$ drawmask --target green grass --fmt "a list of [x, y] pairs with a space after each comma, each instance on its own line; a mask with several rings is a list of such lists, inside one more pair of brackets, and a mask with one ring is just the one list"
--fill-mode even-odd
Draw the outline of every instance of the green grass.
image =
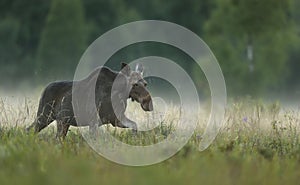
[[[129, 167], [113, 163], [100, 156], [91, 149], [75, 128], [70, 131], [65, 141], [60, 142], [55, 139], [54, 127], [49, 127], [38, 135], [23, 133], [23, 125], [19, 126], [2, 124], [0, 128], [0, 184], [79, 184], [119, 184], [126, 185], [136, 184], [140, 185], [147, 184], [214, 184], [230, 185], [235, 184], [298, 184], [300, 180], [300, 155], [299, 132], [300, 117], [299, 112], [281, 109], [278, 103], [268, 104], [248, 99], [243, 99], [229, 105], [226, 115], [226, 123], [212, 145], [203, 152], [197, 151], [203, 129], [199, 127], [187, 145], [178, 153], [164, 162], [154, 165], [142, 167]], [[146, 144], [156, 142], [155, 137], [169, 132], [173, 128], [166, 126], [169, 120], [162, 120], [159, 131], [137, 136], [145, 140]], [[132, 135], [127, 129], [117, 132], [112, 131], [120, 139], [130, 143]], [[14, 114], [6, 107], [2, 106], [2, 123], [5, 122], [3, 109], [7, 109], [5, 115]], [[23, 120], [12, 116], [5, 121]], [[24, 113], [18, 116], [26, 115], [28, 111], [24, 107]]]

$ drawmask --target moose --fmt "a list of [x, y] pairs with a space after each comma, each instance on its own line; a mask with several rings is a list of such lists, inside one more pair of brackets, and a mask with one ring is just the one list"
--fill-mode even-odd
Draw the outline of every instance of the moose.
[[[153, 111], [152, 97], [146, 88], [147, 83], [143, 77], [143, 66], [139, 64], [136, 65], [136, 69], [132, 71], [128, 64], [122, 62], [120, 71], [114, 71], [107, 67], [98, 67], [85, 78], [77, 81], [60, 81], [50, 83], [44, 90], [41, 96], [35, 121], [26, 129], [27, 131], [34, 130], [34, 133], [38, 133], [56, 119], [57, 125], [57, 138], [65, 138], [70, 126], [89, 126], [90, 131], [93, 131], [95, 128], [104, 124], [110, 124], [115, 127], [130, 128], [135, 132], [137, 131], [137, 127], [136, 123], [125, 116], [125, 112], [127, 105], [127, 99], [130, 99], [139, 103], [144, 111]], [[99, 120], [89, 120], [89, 103], [85, 102], [86, 100], [91, 99], [90, 97], [92, 97], [94, 105], [96, 105], [96, 113]], [[86, 117], [82, 117], [79, 125], [74, 112], [75, 108], [83, 112]], [[74, 91], [80, 95], [76, 97], [77, 102], [72, 100], [72, 96]], [[94, 89], [91, 88], [91, 84], [94, 80]], [[94, 92], [94, 96], [89, 96], [90, 92]]]

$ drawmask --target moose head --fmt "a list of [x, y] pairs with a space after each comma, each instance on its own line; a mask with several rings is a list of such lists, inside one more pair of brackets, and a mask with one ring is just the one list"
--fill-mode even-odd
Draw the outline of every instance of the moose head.
[[131, 70], [130, 66], [125, 63], [121, 63], [121, 73], [122, 73], [127, 77], [130, 90], [129, 91], [129, 97], [127, 97], [132, 99], [130, 100], [140, 103], [141, 106], [144, 111], [152, 111], [153, 109], [152, 99], [150, 94], [146, 88], [147, 84], [146, 80], [144, 80], [143, 75], [143, 67], [141, 64], [137, 64], [135, 70]]

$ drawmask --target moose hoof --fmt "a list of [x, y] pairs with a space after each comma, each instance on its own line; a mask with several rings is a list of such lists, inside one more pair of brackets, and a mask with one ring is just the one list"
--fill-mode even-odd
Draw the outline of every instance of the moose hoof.
[[132, 129], [132, 135], [135, 136], [137, 135], [137, 130], [136, 129]]

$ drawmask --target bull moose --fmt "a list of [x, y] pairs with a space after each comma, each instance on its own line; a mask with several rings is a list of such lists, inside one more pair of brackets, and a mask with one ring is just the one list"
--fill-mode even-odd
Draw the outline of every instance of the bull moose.
[[[124, 114], [127, 106], [127, 99], [130, 99], [139, 103], [144, 111], [153, 111], [152, 99], [147, 89], [146, 90], [147, 83], [143, 78], [143, 67], [137, 63], [135, 71], [130, 69], [129, 65], [122, 63], [120, 71], [113, 71], [106, 67], [99, 67], [92, 72], [84, 79], [76, 81], [61, 81], [50, 83], [44, 90], [40, 99], [37, 113], [35, 121], [27, 128], [27, 131], [34, 129], [35, 134], [39, 132], [56, 119], [57, 125], [57, 132], [56, 137], [64, 139], [70, 126], [89, 126], [90, 131], [103, 124], [111, 124], [116, 127], [127, 128], [131, 128], [135, 133], [137, 130], [137, 126], [135, 122], [127, 118]], [[87, 112], [82, 115], [88, 115], [88, 110], [86, 103], [81, 101], [88, 99], [90, 90], [86, 90], [90, 87], [93, 80], [96, 82], [94, 88], [94, 104], [96, 105], [98, 117], [101, 121], [90, 120], [87, 118], [82, 118], [84, 121], [78, 124], [75, 116], [74, 115], [74, 100], [72, 103], [72, 91], [78, 91], [82, 99], [78, 98], [78, 102], [75, 106], [80, 106], [79, 110]]]

